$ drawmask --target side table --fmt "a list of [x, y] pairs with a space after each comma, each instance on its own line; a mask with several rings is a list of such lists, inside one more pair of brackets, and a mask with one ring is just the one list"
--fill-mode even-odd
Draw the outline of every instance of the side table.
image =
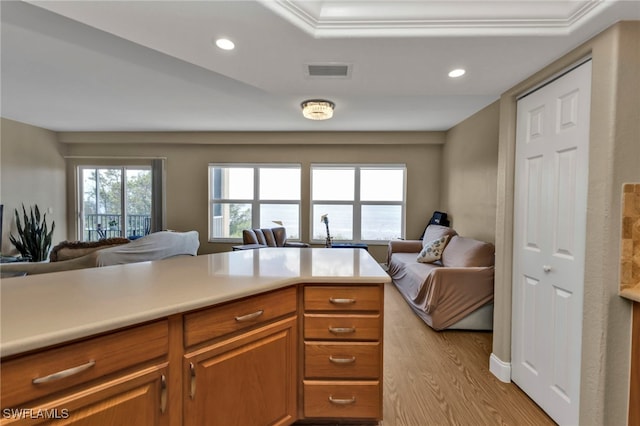
[[268, 247], [267, 245], [259, 244], [245, 244], [247, 245], [242, 245], [232, 246], [232, 251], [247, 250], [259, 249], [261, 248]]
[[10, 272], [0, 271], [0, 279], [4, 279], [18, 277], [26, 276], [28, 272], [20, 271], [12, 271]]
[[333, 243], [330, 248], [360, 248], [368, 251], [368, 245], [364, 243]]

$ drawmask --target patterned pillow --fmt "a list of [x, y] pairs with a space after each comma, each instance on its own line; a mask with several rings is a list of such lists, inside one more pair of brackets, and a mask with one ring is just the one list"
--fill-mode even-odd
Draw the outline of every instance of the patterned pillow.
[[447, 241], [449, 237], [448, 235], [442, 237], [424, 244], [423, 248], [417, 257], [417, 261], [423, 263], [430, 263], [435, 261], [440, 260]]

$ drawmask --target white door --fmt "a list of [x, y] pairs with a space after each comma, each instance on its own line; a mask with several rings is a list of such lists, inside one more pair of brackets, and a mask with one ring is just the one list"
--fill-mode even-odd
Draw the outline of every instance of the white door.
[[515, 181], [512, 346], [512, 380], [519, 386], [560, 425], [578, 425], [581, 357], [581, 342], [588, 172], [589, 118], [590, 110], [591, 60], [519, 100], [517, 110]]

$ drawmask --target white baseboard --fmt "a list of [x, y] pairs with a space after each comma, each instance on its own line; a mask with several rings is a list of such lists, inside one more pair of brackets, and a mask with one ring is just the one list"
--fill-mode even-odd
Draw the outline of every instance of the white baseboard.
[[499, 359], [496, 355], [492, 353], [490, 357], [490, 372], [495, 376], [501, 381], [507, 383], [511, 382], [511, 365], [509, 362], [505, 362]]

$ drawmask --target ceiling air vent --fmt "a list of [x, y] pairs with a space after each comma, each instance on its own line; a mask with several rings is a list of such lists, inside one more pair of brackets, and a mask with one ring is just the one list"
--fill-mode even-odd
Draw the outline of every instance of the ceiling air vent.
[[345, 78], [349, 77], [350, 73], [350, 66], [346, 64], [307, 64], [307, 74], [309, 77], [318, 78], [328, 77], [329, 78]]

